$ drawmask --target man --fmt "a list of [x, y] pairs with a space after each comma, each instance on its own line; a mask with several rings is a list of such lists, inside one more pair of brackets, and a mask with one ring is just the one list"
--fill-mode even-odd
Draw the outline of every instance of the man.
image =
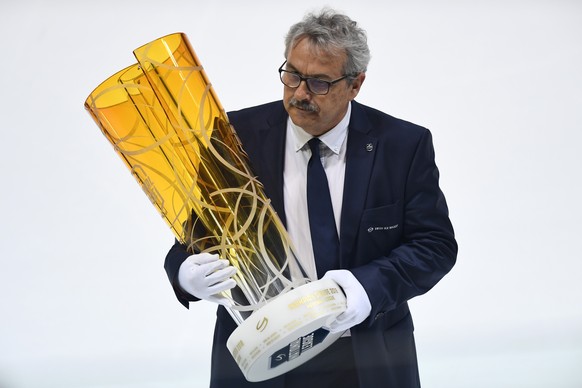
[[[285, 61], [279, 70], [284, 89], [284, 100], [229, 113], [229, 117], [272, 204], [285, 224], [302, 264], [312, 276], [332, 278], [343, 288], [347, 299], [347, 310], [329, 325], [332, 331], [348, 330], [345, 335], [313, 359], [283, 376], [257, 383], [247, 383], [224, 344], [236, 325], [222, 305], [218, 308], [212, 356], [211, 387], [375, 387], [420, 387], [411, 316], [406, 302], [433, 287], [455, 264], [457, 249], [445, 199], [439, 187], [431, 136], [427, 129], [395, 118], [354, 101], [363, 83], [370, 56], [364, 31], [348, 17], [327, 9], [318, 14], [310, 14], [291, 28], [286, 38]], [[225, 304], [218, 292], [234, 287], [232, 276], [235, 270], [214, 254], [189, 254], [177, 242], [168, 253], [165, 268], [180, 301], [187, 306], [189, 301], [205, 299]], [[326, 225], [327, 237], [319, 237], [315, 223], [324, 217], [310, 218], [309, 170], [320, 159], [326, 172], [317, 179], [331, 192], [332, 226]], [[333, 249], [333, 239], [339, 240], [339, 247]], [[331, 242], [319, 244], [329, 237]], [[311, 159], [313, 153], [320, 155]]]

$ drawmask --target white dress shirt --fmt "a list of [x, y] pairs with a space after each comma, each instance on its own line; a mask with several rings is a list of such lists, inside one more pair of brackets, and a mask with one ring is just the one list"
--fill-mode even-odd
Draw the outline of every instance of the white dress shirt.
[[[294, 124], [289, 117], [287, 124], [284, 169], [284, 201], [288, 234], [295, 248], [298, 260], [312, 280], [317, 278], [309, 224], [306, 193], [306, 179], [307, 165], [311, 155], [311, 151], [307, 143], [313, 136]], [[343, 119], [332, 129], [318, 138], [322, 141], [320, 155], [326, 173], [331, 196], [336, 226], [339, 235], [344, 183], [348, 128], [351, 112], [351, 104], [349, 104], [348, 109]]]

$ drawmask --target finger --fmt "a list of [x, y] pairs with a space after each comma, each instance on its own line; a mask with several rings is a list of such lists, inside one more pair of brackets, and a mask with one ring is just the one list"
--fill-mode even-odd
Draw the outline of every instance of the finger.
[[349, 327], [349, 325], [342, 324], [336, 321], [333, 321], [328, 327], [327, 329], [332, 333], [335, 333], [344, 331], [348, 329]]
[[227, 279], [232, 277], [236, 272], [236, 268], [232, 267], [233, 266], [228, 266], [228, 267], [216, 270], [205, 277], [206, 284], [210, 286], [217, 283], [221, 282]]
[[219, 260], [219, 256], [216, 254], [205, 253], [202, 253], [198, 254], [192, 255], [187, 258], [187, 260], [194, 264], [199, 265], [201, 265], [213, 262]]
[[334, 322], [338, 324], [341, 324], [349, 321], [353, 318], [352, 314], [346, 314], [346, 312], [343, 313], [337, 316]]
[[229, 266], [229, 262], [226, 260], [217, 260], [198, 266], [198, 269], [202, 272], [205, 277], [207, 277], [213, 273]]
[[222, 282], [218, 283], [217, 283], [209, 287], [208, 288], [208, 293], [211, 295], [217, 294], [231, 289], [236, 286], [236, 282], [232, 279], [228, 279]]

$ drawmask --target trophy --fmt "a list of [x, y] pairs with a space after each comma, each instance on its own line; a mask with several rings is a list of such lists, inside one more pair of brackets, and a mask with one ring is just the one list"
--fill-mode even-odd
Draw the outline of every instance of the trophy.
[[228, 260], [238, 271], [234, 276], [236, 287], [221, 294], [232, 302], [227, 310], [238, 325], [228, 340], [227, 347], [248, 381], [262, 381], [282, 374], [306, 362], [337, 340], [342, 333], [331, 333], [324, 327], [345, 309], [345, 296], [334, 280], [310, 280], [296, 257], [290, 240], [284, 227], [263, 191], [263, 187], [249, 168], [248, 158], [197, 57], [186, 36], [180, 32], [159, 38], [132, 51], [138, 62], [109, 77], [92, 92], [84, 103], [86, 108], [179, 241], [192, 253], [209, 252]]

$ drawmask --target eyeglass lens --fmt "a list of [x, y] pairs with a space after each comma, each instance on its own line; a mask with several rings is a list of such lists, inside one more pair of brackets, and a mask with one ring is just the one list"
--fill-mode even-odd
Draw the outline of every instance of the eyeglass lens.
[[[318, 94], [326, 94], [329, 90], [329, 83], [325, 81], [313, 78], [302, 78], [306, 81], [308, 89], [313, 93]], [[284, 84], [290, 87], [295, 88], [299, 86], [301, 82], [302, 77], [297, 74], [283, 70], [281, 73], [281, 79]]]

